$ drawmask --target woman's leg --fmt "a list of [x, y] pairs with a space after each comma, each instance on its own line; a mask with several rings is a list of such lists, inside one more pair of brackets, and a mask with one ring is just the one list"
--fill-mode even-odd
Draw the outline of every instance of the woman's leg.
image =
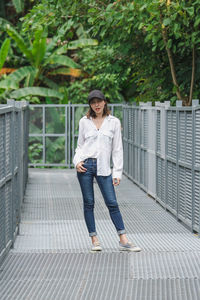
[[106, 206], [108, 207], [111, 219], [116, 229], [118, 234], [122, 239], [125, 243], [126, 237], [126, 233], [123, 221], [118, 205], [114, 188], [112, 181], [112, 176], [110, 175], [108, 176], [96, 176], [96, 179], [104, 199]]
[[[94, 176], [90, 170], [89, 166], [87, 164], [86, 169], [87, 167], [87, 171], [84, 173], [77, 172], [77, 176], [79, 181], [82, 193], [84, 206], [84, 216], [87, 227], [89, 234], [90, 237], [94, 237], [97, 235], [96, 231], [94, 215], [94, 197], [93, 180]], [[96, 239], [94, 238], [92, 238], [92, 241]]]

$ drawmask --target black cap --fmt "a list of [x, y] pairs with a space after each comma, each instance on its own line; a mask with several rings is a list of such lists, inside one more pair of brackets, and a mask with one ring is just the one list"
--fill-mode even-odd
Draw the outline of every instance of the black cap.
[[101, 100], [106, 100], [106, 99], [103, 93], [99, 90], [93, 90], [89, 93], [88, 98], [89, 103], [93, 98], [103, 99]]

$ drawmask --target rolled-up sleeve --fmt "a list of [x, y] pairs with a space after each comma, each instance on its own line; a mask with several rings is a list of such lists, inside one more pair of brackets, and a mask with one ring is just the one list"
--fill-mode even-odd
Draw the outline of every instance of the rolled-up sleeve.
[[77, 144], [77, 149], [76, 147], [75, 154], [73, 159], [73, 163], [76, 168], [76, 166], [77, 164], [82, 161], [82, 147], [84, 143], [85, 138], [84, 137], [84, 132], [82, 124], [82, 120], [80, 120], [79, 123], [79, 132]]
[[121, 124], [119, 119], [116, 120], [116, 121], [114, 133], [112, 151], [113, 170], [113, 178], [117, 178], [121, 179], [122, 178], [123, 164], [123, 148], [121, 130]]

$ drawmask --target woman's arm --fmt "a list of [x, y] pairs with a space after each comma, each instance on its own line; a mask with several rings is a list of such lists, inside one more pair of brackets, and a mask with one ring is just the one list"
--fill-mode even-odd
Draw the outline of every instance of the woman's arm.
[[79, 122], [79, 132], [77, 144], [77, 148], [75, 150], [75, 154], [73, 160], [74, 166], [76, 167], [78, 163], [82, 161], [82, 147], [84, 143], [85, 140], [84, 135], [84, 130], [82, 122], [82, 118]]
[[116, 123], [115, 128], [113, 140], [112, 151], [113, 170], [113, 179], [119, 179], [118, 181], [118, 185], [121, 179], [122, 175], [123, 167], [123, 148], [121, 130], [121, 124], [119, 119], [116, 119]]

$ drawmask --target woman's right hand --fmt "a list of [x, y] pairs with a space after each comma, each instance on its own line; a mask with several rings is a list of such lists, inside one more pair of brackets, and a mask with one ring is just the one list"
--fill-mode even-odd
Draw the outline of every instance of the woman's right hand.
[[85, 172], [88, 170], [83, 166], [84, 162], [82, 161], [80, 162], [76, 165], [76, 168], [79, 173], [80, 172]]

